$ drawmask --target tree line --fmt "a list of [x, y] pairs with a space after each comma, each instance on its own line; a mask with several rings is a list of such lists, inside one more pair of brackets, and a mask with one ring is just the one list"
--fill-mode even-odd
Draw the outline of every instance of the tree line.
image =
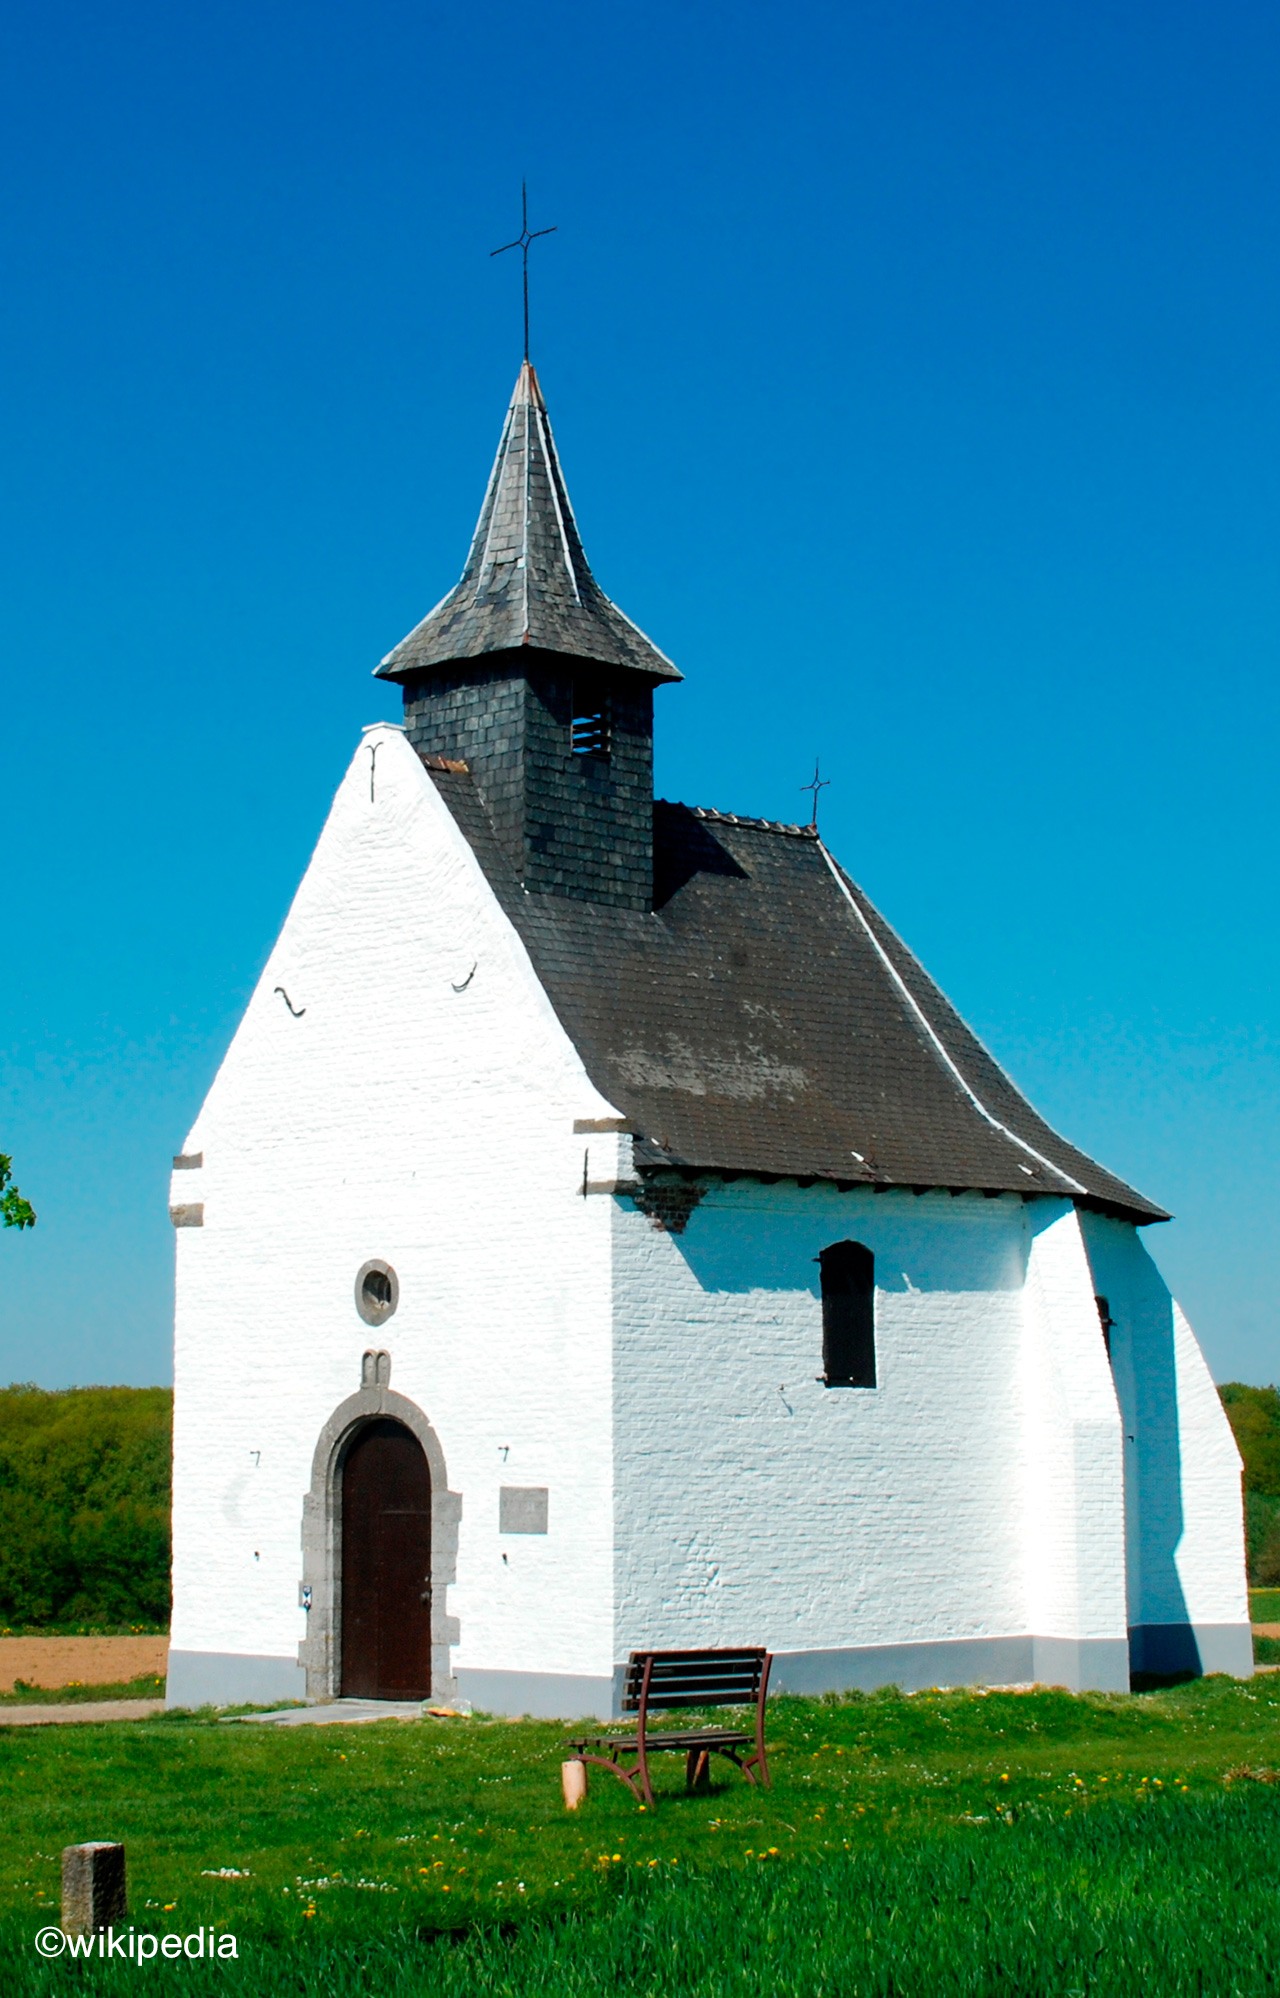
[[1244, 1463], [1245, 1532], [1249, 1579], [1252, 1586], [1280, 1587], [1280, 1391], [1276, 1386], [1256, 1387], [1229, 1382], [1218, 1389]]
[[172, 1390], [165, 1388], [89, 1387], [50, 1392], [27, 1384], [0, 1390], [0, 1625], [10, 1629], [92, 1626], [168, 1625], [170, 1606], [170, 1545]]

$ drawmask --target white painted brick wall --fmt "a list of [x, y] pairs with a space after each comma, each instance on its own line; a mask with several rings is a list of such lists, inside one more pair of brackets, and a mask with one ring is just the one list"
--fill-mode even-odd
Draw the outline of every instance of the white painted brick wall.
[[[184, 1151], [204, 1153], [204, 1169], [174, 1174], [174, 1201], [203, 1200], [205, 1227], [178, 1229], [173, 1644], [179, 1649], [295, 1656], [305, 1619], [297, 1604], [302, 1504], [317, 1436], [336, 1406], [359, 1386], [361, 1352], [383, 1345], [393, 1354], [392, 1386], [421, 1406], [440, 1438], [453, 1490], [463, 1495], [458, 1574], [446, 1607], [461, 1620], [454, 1665], [603, 1674], [611, 1669], [610, 1200], [580, 1197], [583, 1146], [593, 1147], [592, 1171], [616, 1172], [617, 1139], [574, 1136], [573, 1119], [610, 1116], [550, 1009], [472, 854], [401, 732], [387, 728], [368, 733], [346, 776], [284, 929]], [[353, 1306], [355, 1272], [369, 1257], [385, 1257], [400, 1275], [400, 1309], [379, 1331], [365, 1326]], [[502, 1483], [550, 1488], [549, 1535], [498, 1538], [498, 1489]], [[378, 744], [374, 799], [370, 799], [370, 749]], [[276, 985], [305, 1013], [291, 1018]]]
[[1123, 1640], [1127, 1637], [1123, 1473], [1119, 1411], [1106, 1354], [1079, 1217], [1070, 1203], [1043, 1200], [1027, 1209], [1030, 1240], [1025, 1292], [1026, 1335], [1024, 1353], [1026, 1626], [1040, 1636]]
[[1178, 1577], [1191, 1622], [1208, 1624], [1247, 1622], [1249, 1617], [1244, 1555], [1241, 1459], [1222, 1404], [1191, 1327], [1175, 1299], [1172, 1303], [1181, 1474], [1182, 1530], [1175, 1553]]
[[1111, 1356], [1124, 1419], [1130, 1619], [1134, 1623], [1247, 1623], [1240, 1460], [1222, 1405], [1192, 1331], [1135, 1230], [1122, 1223], [1089, 1214], [1081, 1216], [1097, 1293], [1107, 1296], [1113, 1320]]
[[[763, 1643], [776, 1650], [820, 1649], [942, 1638], [1009, 1635], [1026, 1629], [1022, 1531], [1024, 1459], [1019, 1377], [1027, 1209], [1017, 1200], [737, 1183], [713, 1188], [679, 1237], [655, 1231], [642, 1215], [620, 1210], [615, 1227], [618, 1656], [640, 1644]], [[817, 1253], [842, 1239], [863, 1241], [877, 1257], [877, 1390], [824, 1388]]]

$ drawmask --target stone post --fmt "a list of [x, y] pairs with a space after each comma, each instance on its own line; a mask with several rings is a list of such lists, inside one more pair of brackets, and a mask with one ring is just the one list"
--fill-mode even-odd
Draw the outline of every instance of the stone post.
[[125, 1848], [123, 1844], [98, 1841], [69, 1846], [63, 1849], [61, 1927], [68, 1934], [93, 1933], [127, 1920]]

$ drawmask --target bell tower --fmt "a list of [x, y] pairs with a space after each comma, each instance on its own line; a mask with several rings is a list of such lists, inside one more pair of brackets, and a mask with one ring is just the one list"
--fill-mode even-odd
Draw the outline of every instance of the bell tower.
[[525, 889], [637, 910], [651, 908], [653, 861], [652, 701], [655, 686], [683, 676], [604, 594], [590, 571], [567, 493], [537, 375], [527, 359], [520, 370], [466, 566], [458, 584], [376, 668], [378, 676], [402, 683], [406, 732], [417, 750], [467, 763], [500, 842]]

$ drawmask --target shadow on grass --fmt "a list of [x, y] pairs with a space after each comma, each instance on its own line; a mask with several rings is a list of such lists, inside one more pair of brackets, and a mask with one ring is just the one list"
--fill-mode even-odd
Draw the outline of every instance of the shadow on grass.
[[1150, 1673], [1132, 1673], [1130, 1679], [1130, 1691], [1135, 1694], [1158, 1692], [1193, 1683], [1202, 1676], [1198, 1671], [1187, 1670], [1168, 1674]]

